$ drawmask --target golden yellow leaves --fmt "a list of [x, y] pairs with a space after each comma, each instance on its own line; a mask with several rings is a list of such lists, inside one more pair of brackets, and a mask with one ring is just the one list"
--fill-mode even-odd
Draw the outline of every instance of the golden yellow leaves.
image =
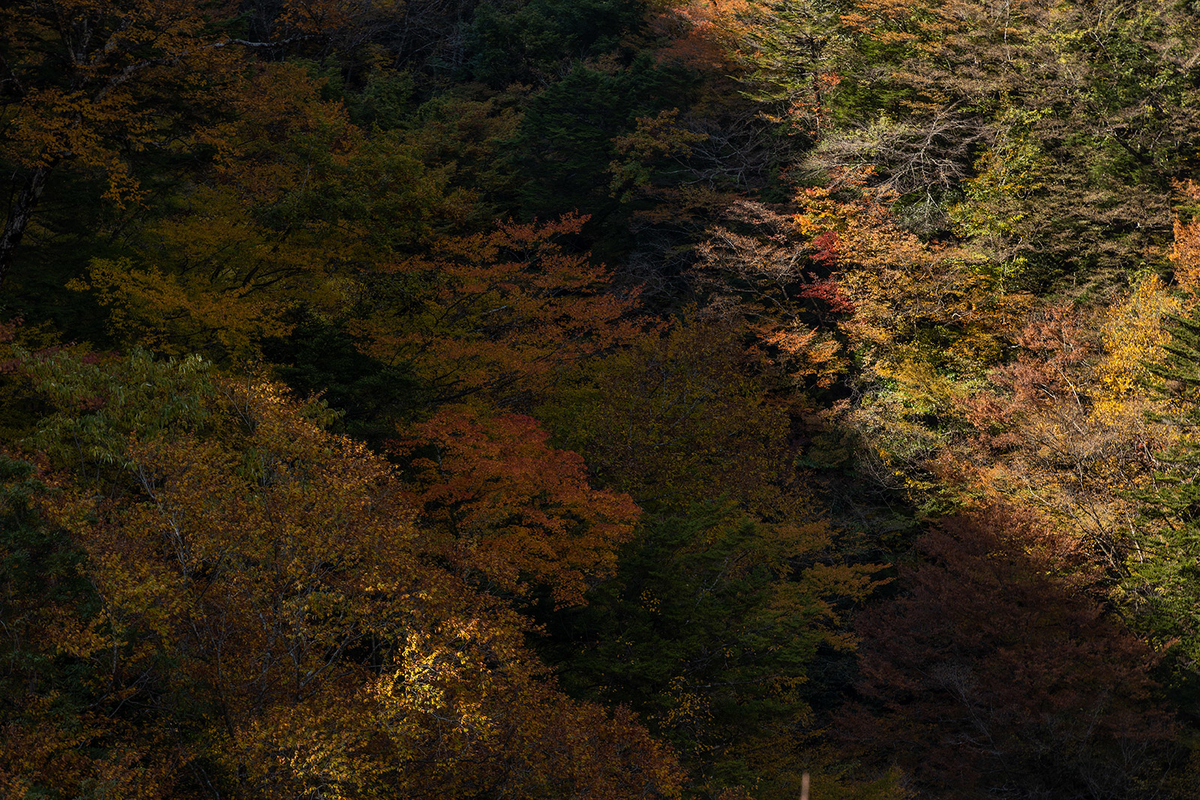
[[282, 318], [290, 303], [283, 298], [258, 292], [254, 284], [236, 285], [239, 276], [231, 275], [223, 292], [213, 277], [196, 270], [182, 274], [166, 272], [156, 268], [138, 269], [127, 259], [112, 261], [98, 259], [92, 262], [86, 278], [74, 280], [67, 287], [76, 291], [92, 291], [100, 304], [108, 308], [110, 329], [118, 336], [162, 354], [179, 356], [198, 351], [224, 354], [242, 360], [255, 356], [260, 342], [267, 337], [286, 335], [290, 328]]
[[[48, 3], [17, 2], [0, 11], [0, 29], [15, 50], [13, 79], [26, 87], [15, 106], [10, 129], [1, 145], [11, 159], [26, 167], [68, 165], [76, 169], [101, 172], [109, 179], [105, 197], [119, 204], [137, 200], [141, 191], [128, 163], [127, 154], [165, 143], [175, 122], [168, 104], [154, 102], [167, 93], [185, 91], [195, 96], [201, 85], [218, 86], [231, 77], [238, 58], [231, 50], [209, 46], [223, 38], [208, 28], [218, 8], [179, 0], [121, 3], [110, 0], [56, 0]], [[56, 73], [48, 62], [46, 42], [56, 42], [68, 57], [65, 73]], [[77, 24], [90, 32], [85, 36], [71, 35]]]
[[1127, 298], [1112, 305], [1107, 311], [1102, 327], [1102, 338], [1106, 355], [1097, 366], [1097, 378], [1103, 390], [1103, 398], [1097, 411], [1104, 413], [1132, 396], [1144, 393], [1145, 382], [1151, 375], [1146, 365], [1160, 362], [1165, 356], [1164, 347], [1172, 338], [1164, 326], [1168, 317], [1183, 311], [1183, 304], [1156, 275], [1148, 275], [1139, 282]]
[[[411, 498], [388, 464], [354, 441], [324, 432], [278, 386], [254, 381], [177, 382], [192, 366], [136, 362], [119, 373], [179, 394], [204, 407], [163, 422], [141, 408], [125, 408], [116, 395], [126, 390], [113, 363], [82, 365], [63, 356], [40, 363], [47, 392], [63, 413], [92, 420], [84, 439], [121, 449], [102, 481], [83, 488], [64, 487], [55, 520], [86, 557], [79, 564], [97, 611], [65, 603], [39, 610], [53, 657], [72, 657], [118, 722], [88, 723], [69, 741], [49, 712], [29, 707], [45, 724], [21, 725], [6, 733], [29, 744], [22, 762], [0, 755], [0, 787], [71, 786], [94, 775], [122, 788], [125, 773], [143, 778], [121, 796], [139, 797], [166, 792], [154, 772], [172, 759], [200, 759], [209, 784], [263, 798], [290, 798], [318, 791], [328, 798], [475, 797], [481, 791], [612, 798], [677, 795], [682, 778], [673, 759], [627, 713], [570, 701], [560, 694], [524, 641], [530, 623], [494, 597], [471, 586], [481, 567], [512, 560], [495, 574], [544, 580], [568, 601], [614, 563], [613, 549], [629, 535], [638, 509], [625, 497], [589, 489], [579, 457], [549, 449], [531, 420], [510, 415], [480, 420], [463, 411], [432, 420], [421, 432], [447, 468], [429, 489], [431, 529], [416, 529]], [[502, 545], [456, 576], [438, 512], [456, 499], [470, 535], [485, 542], [494, 532]], [[114, 745], [109, 761], [81, 752], [100, 736], [113, 743], [127, 707], [159, 729], [134, 731], [137, 743], [163, 741], [153, 756]], [[45, 426], [50, 438], [84, 427], [56, 417]], [[454, 477], [476, 482], [475, 494]]]

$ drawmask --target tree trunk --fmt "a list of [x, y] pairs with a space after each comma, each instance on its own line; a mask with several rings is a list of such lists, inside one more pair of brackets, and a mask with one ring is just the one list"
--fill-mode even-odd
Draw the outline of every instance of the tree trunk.
[[0, 289], [2, 289], [10, 269], [14, 255], [40, 198], [51, 170], [50, 166], [40, 165], [31, 172], [18, 196], [15, 204], [11, 211], [0, 239]]

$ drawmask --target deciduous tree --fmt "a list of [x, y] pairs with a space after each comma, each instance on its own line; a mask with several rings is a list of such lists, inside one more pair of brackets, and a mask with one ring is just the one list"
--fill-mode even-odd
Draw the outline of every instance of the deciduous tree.
[[393, 454], [410, 456], [407, 471], [423, 528], [430, 533], [430, 550], [437, 549], [469, 582], [503, 593], [527, 594], [531, 583], [549, 588], [558, 606], [583, 603], [586, 590], [600, 579], [611, 577], [619, 548], [631, 538], [640, 510], [627, 495], [591, 488], [582, 456], [547, 446], [548, 435], [533, 418], [514, 414], [482, 414], [465, 407], [443, 407], [432, 419], [414, 426], [409, 438], [392, 446]]
[[[218, 792], [244, 797], [477, 797], [480, 793], [543, 797], [677, 796], [681, 777], [672, 757], [625, 710], [612, 713], [563, 697], [524, 643], [527, 622], [441, 567], [437, 542], [415, 526], [409, 499], [387, 463], [349, 439], [328, 434], [311, 418], [322, 414], [319, 404], [302, 407], [270, 383], [226, 379], [191, 363], [155, 363], [147, 357], [86, 365], [64, 353], [24, 359], [29, 374], [55, 412], [42, 426], [41, 444], [82, 483], [65, 478], [60, 497], [39, 504], [44, 516], [68, 538], [89, 591], [85, 601], [64, 605], [43, 646], [67, 653], [79, 664], [80, 693], [99, 716], [131, 729], [134, 746], [104, 772], [101, 758], [90, 774], [116, 776], [139, 769], [149, 777], [139, 788], [150, 794], [156, 769], [179, 796]], [[98, 739], [85, 728], [82, 736], [49, 742], [32, 761], [3, 761], [9, 785], [48, 788], [55, 775], [47, 759], [88, 764], [83, 749]], [[13, 722], [23, 736], [48, 708], [35, 705]], [[152, 408], [142, 404], [160, 390], [174, 402]]]
[[901, 596], [863, 615], [856, 629], [862, 637], [859, 711], [846, 717], [840, 730], [876, 757], [901, 765], [931, 797], [1053, 797], [1074, 798], [1140, 796], [1143, 778], [1153, 781], [1162, 768], [1155, 756], [1171, 737], [1171, 719], [1154, 701], [1156, 687], [1148, 672], [1158, 658], [1150, 648], [1106, 613], [1085, 548], [1026, 511], [996, 507], [950, 517], [919, 541], [920, 562], [901, 571]]
[[228, 4], [161, 0], [20, 0], [0, 9], [0, 111], [5, 123], [0, 139], [0, 157], [11, 171], [9, 208], [0, 240], [0, 286], [7, 278], [18, 246], [53, 174], [65, 171], [100, 174], [105, 180], [104, 198], [117, 204], [138, 203], [140, 191], [134, 163], [143, 150], [175, 150], [196, 142], [192, 136], [221, 102], [223, 93], [236, 82], [239, 58], [227, 28], [234, 11]]
[[641, 327], [632, 319], [633, 297], [615, 291], [608, 268], [593, 263], [588, 255], [571, 253], [565, 240], [579, 232], [586, 219], [570, 215], [552, 223], [502, 223], [488, 233], [442, 238], [432, 242], [428, 253], [382, 265], [382, 275], [368, 281], [367, 309], [355, 327], [366, 340], [369, 353], [385, 362], [408, 362], [440, 402], [456, 400], [483, 392], [499, 401], [517, 405], [539, 395], [557, 373], [581, 359], [637, 338]]

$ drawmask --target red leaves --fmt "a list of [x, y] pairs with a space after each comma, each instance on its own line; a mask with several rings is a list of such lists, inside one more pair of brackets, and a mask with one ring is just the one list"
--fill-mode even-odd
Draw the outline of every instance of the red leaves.
[[416, 454], [410, 465], [415, 498], [422, 511], [422, 522], [444, 538], [442, 551], [464, 573], [481, 572], [492, 586], [504, 592], [527, 593], [530, 580], [550, 586], [557, 605], [583, 604], [583, 595], [593, 580], [610, 574], [616, 565], [616, 549], [630, 538], [641, 511], [627, 495], [590, 488], [583, 459], [573, 452], [553, 449], [547, 444], [548, 436], [532, 418], [511, 413], [483, 416], [466, 407], [449, 407], [414, 429], [414, 437], [395, 446], [396, 452]]
[[816, 252], [811, 255], [812, 260], [820, 264], [832, 265], [836, 263], [838, 256], [839, 237], [836, 231], [827, 231], [817, 235], [812, 239], [811, 246]]
[[831, 312], [849, 314], [854, 312], [855, 306], [853, 302], [841, 289], [838, 283], [832, 279], [817, 279], [815, 275], [809, 275], [814, 280], [799, 291], [799, 296], [808, 299], [820, 300]]

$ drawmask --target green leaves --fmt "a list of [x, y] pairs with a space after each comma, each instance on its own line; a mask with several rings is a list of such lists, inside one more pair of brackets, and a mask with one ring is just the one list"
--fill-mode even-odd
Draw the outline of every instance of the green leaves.
[[646, 716], [649, 725], [679, 748], [699, 785], [713, 792], [741, 783], [782, 780], [785, 772], [768, 763], [771, 752], [782, 758], [815, 723], [810, 705], [821, 688], [810, 673], [819, 657], [826, 666], [836, 652], [849, 653], [854, 643], [843, 627], [842, 608], [866, 597], [874, 587], [871, 568], [847, 566], [833, 553], [835, 534], [820, 521], [764, 524], [736, 510], [731, 503], [716, 501], [695, 505], [686, 513], [661, 514], [648, 518], [624, 553], [618, 577], [594, 591], [588, 608], [551, 624], [572, 638], [573, 655], [559, 655], [564, 686], [582, 694], [628, 704]]
[[70, 465], [85, 475], [106, 472], [113, 466], [128, 466], [125, 450], [128, 437], [133, 434], [147, 438], [198, 430], [210, 416], [208, 404], [217, 392], [209, 363], [195, 355], [178, 360], [156, 361], [147, 351], [137, 350], [124, 359], [93, 356], [79, 357], [67, 351], [41, 355], [20, 352], [23, 367], [38, 391], [48, 398], [56, 412], [43, 420], [30, 444], [51, 456], [61, 465]]
[[1137, 614], [1136, 622], [1144, 633], [1164, 651], [1172, 686], [1189, 716], [1200, 714], [1200, 618], [1200, 575], [1195, 567], [1200, 556], [1200, 443], [1196, 440], [1200, 417], [1196, 402], [1196, 390], [1200, 385], [1200, 320], [1195, 311], [1190, 317], [1175, 317], [1170, 342], [1163, 347], [1169, 354], [1167, 362], [1147, 366], [1163, 383], [1159, 387], [1169, 405], [1168, 420], [1178, 428], [1179, 442], [1164, 451], [1152, 454], [1156, 468], [1151, 486], [1135, 495], [1142, 501], [1142, 513], [1135, 540], [1137, 553], [1127, 561], [1129, 575], [1125, 583], [1128, 601]]
[[[628, 714], [564, 697], [523, 642], [530, 623], [450, 568], [435, 508], [427, 513], [429, 529], [414, 524], [413, 502], [388, 463], [353, 440], [323, 431], [300, 404], [271, 382], [225, 379], [201, 361], [155, 362], [142, 352], [123, 360], [83, 360], [61, 353], [22, 365], [52, 406], [38, 439], [62, 471], [60, 494], [48, 502], [28, 466], [0, 457], [0, 658], [26, 689], [7, 692], [0, 725], [17, 750], [0, 753], [0, 789], [55, 786], [80, 794], [89, 781], [109, 781], [124, 796], [162, 797], [218, 790], [262, 799], [322, 792], [344, 797], [469, 797], [511, 791], [522, 796], [673, 797], [682, 781], [674, 759]], [[581, 581], [611, 569], [613, 547], [628, 534], [637, 510], [627, 498], [587, 488], [579, 456], [548, 450], [530, 419], [499, 416], [489, 428], [468, 416], [443, 415], [422, 430], [445, 455], [428, 491], [430, 507], [450, 508], [456, 499], [477, 543], [493, 533], [503, 542], [475, 563], [503, 560], [552, 584], [560, 569], [566, 599], [582, 592]], [[77, 666], [79, 706], [56, 710]]]

